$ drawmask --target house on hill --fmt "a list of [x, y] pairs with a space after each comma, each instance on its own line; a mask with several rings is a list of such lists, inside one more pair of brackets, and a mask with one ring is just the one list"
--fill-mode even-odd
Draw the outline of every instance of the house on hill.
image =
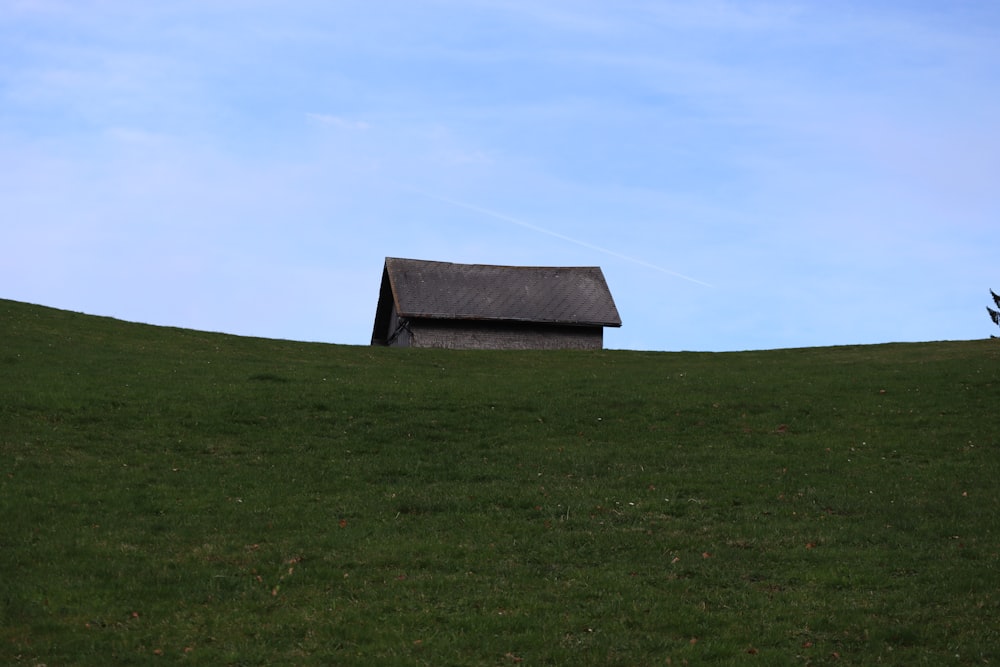
[[600, 267], [525, 267], [464, 264], [386, 257], [371, 341], [371, 345], [450, 348], [455, 349], [603, 349], [603, 327], [621, 327], [621, 320]]

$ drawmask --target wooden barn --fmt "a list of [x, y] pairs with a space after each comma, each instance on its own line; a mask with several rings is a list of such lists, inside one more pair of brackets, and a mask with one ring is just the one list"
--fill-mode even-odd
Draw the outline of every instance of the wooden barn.
[[385, 346], [402, 346], [462, 349], [603, 349], [603, 327], [621, 327], [621, 320], [600, 267], [525, 267], [464, 264], [386, 257], [371, 344]]

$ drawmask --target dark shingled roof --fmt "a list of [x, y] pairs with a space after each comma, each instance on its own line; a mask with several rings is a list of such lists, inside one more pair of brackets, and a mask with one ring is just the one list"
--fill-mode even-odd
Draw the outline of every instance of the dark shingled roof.
[[600, 267], [525, 267], [464, 264], [386, 257], [374, 334], [379, 337], [379, 325], [388, 326], [389, 298], [400, 317], [536, 322], [588, 326], [621, 326], [621, 320]]

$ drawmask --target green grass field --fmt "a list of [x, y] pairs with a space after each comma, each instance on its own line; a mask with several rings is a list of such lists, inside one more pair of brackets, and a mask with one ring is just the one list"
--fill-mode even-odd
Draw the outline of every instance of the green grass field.
[[950, 665], [1000, 664], [1000, 340], [732, 353], [594, 352], [461, 352], [308, 344], [158, 328], [0, 300], [0, 664], [385, 665]]

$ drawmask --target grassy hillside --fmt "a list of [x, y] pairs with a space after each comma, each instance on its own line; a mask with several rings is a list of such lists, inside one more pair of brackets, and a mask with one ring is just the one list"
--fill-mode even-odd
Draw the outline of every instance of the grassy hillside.
[[131, 324], [0, 300], [0, 664], [394, 665], [995, 664], [1000, 660], [1000, 417], [1000, 345], [996, 340], [715, 354], [624, 352], [469, 352], [379, 349], [253, 339]]

